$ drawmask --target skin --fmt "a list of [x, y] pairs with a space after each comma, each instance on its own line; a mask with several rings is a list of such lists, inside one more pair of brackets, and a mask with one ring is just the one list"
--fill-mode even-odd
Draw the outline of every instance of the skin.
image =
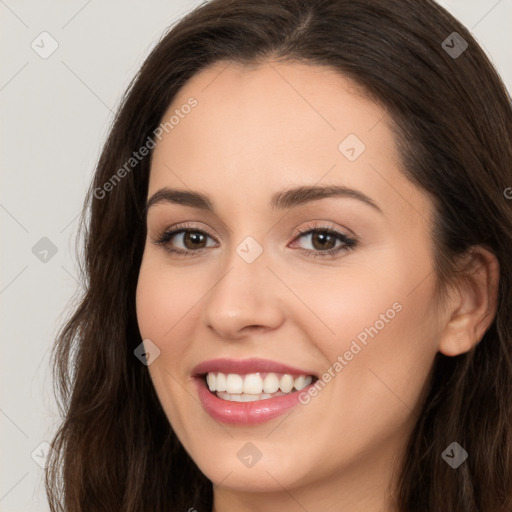
[[[199, 104], [157, 143], [152, 159], [148, 196], [165, 187], [197, 191], [209, 196], [216, 210], [212, 213], [179, 204], [159, 203], [148, 209], [148, 233], [137, 288], [137, 316], [142, 339], [150, 339], [160, 350], [160, 356], [148, 367], [155, 389], [175, 433], [203, 473], [214, 483], [214, 510], [218, 511], [324, 511], [371, 512], [396, 510], [387, 492], [396, 477], [393, 473], [415, 421], [436, 352], [454, 355], [465, 352], [480, 340], [495, 312], [498, 263], [484, 248], [475, 249], [475, 272], [450, 290], [447, 302], [440, 308], [434, 287], [431, 199], [402, 175], [389, 119], [383, 109], [362, 95], [347, 78], [327, 68], [295, 63], [266, 61], [250, 68], [218, 63], [195, 75], [178, 93], [164, 119], [193, 96]], [[231, 426], [215, 422], [200, 405], [191, 375], [194, 366], [208, 359], [262, 357], [323, 374], [349, 347], [358, 334], [373, 325], [396, 301], [403, 307], [307, 405], [298, 405], [290, 413], [256, 426]], [[275, 192], [300, 185], [343, 185], [363, 192], [381, 208], [382, 213], [355, 198], [327, 197], [284, 210], [272, 210], [268, 201]], [[154, 243], [161, 232], [185, 221], [213, 236], [205, 238], [203, 253], [180, 258]], [[333, 256], [314, 257], [305, 250], [323, 252], [309, 234], [297, 238], [298, 228], [326, 226], [359, 239], [357, 246]], [[356, 134], [367, 148], [355, 161], [349, 161], [337, 147], [350, 134]], [[264, 251], [253, 263], [246, 263], [235, 250], [248, 235], [254, 238]], [[236, 453], [250, 440], [263, 455], [250, 469], [241, 463]], [[195, 245], [178, 233], [168, 245], [193, 253]], [[335, 238], [327, 248], [344, 245]]]

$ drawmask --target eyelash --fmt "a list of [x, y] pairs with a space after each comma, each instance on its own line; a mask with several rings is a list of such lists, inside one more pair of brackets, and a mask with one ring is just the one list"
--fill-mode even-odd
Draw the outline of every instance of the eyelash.
[[[331, 227], [327, 226], [314, 226], [308, 225], [298, 231], [293, 241], [311, 233], [320, 232], [328, 235], [333, 236], [342, 241], [344, 245], [339, 247], [322, 251], [307, 249], [302, 250], [308, 256], [326, 258], [330, 256], [334, 257], [338, 254], [349, 252], [357, 246], [358, 240], [338, 231]], [[189, 225], [179, 225], [171, 230], [165, 230], [158, 235], [157, 239], [152, 242], [156, 245], [162, 246], [166, 252], [173, 254], [179, 257], [187, 257], [202, 253], [206, 248], [194, 250], [187, 250], [177, 249], [168, 245], [169, 241], [176, 235], [182, 233], [198, 233], [208, 236], [213, 239], [215, 238], [206, 231]]]

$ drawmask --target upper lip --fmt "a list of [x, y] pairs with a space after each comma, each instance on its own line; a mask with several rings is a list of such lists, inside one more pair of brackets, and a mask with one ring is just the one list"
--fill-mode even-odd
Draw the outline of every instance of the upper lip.
[[210, 360], [204, 361], [193, 368], [193, 373], [196, 377], [211, 372], [221, 372], [227, 374], [231, 373], [240, 374], [245, 374], [263, 372], [271, 372], [295, 375], [316, 376], [314, 373], [287, 365], [282, 363], [260, 358], [252, 358], [239, 360], [224, 358]]

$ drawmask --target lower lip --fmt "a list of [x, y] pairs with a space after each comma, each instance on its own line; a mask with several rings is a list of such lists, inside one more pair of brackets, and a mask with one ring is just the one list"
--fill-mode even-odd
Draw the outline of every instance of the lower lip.
[[198, 391], [199, 398], [204, 408], [210, 415], [214, 419], [221, 422], [236, 425], [252, 425], [266, 422], [283, 414], [290, 409], [300, 403], [298, 399], [300, 393], [307, 392], [313, 383], [299, 391], [282, 396], [249, 402], [234, 402], [221, 399], [209, 391], [203, 377], [196, 377], [195, 380]]

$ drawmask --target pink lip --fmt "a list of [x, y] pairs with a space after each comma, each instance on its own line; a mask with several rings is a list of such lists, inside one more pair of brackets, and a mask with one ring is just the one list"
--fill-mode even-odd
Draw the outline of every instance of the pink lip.
[[283, 396], [250, 402], [233, 402], [221, 399], [209, 391], [204, 378], [195, 376], [194, 380], [197, 387], [199, 398], [204, 408], [212, 418], [220, 422], [235, 425], [253, 425], [266, 422], [283, 414], [288, 410], [300, 403], [298, 399], [300, 393], [307, 392], [310, 387], [314, 385], [314, 382], [301, 390]]
[[264, 372], [284, 373], [298, 376], [303, 375], [307, 376], [311, 375], [316, 377], [316, 375], [309, 371], [292, 367], [287, 365], [269, 360], [254, 358], [238, 360], [222, 358], [202, 362], [193, 369], [193, 376], [203, 375], [209, 372], [235, 373], [243, 375], [251, 373]]
[[253, 373], [258, 373], [270, 372], [288, 374], [295, 376], [317, 376], [310, 371], [292, 367], [284, 364], [265, 359], [253, 358], [238, 360], [222, 358], [201, 362], [193, 370], [193, 376], [197, 387], [199, 398], [204, 408], [215, 420], [225, 423], [240, 425], [251, 425], [265, 422], [283, 414], [288, 410], [299, 403], [299, 394], [305, 392], [314, 382], [305, 388], [283, 396], [250, 402], [233, 402], [221, 399], [209, 390], [206, 384], [204, 375], [210, 372], [234, 373], [242, 375]]

